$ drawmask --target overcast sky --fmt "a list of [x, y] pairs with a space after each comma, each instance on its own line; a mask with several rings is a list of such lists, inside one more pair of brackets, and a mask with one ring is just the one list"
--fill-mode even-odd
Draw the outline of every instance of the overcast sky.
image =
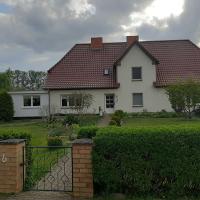
[[0, 0], [0, 72], [8, 68], [14, 69], [27, 70], [31, 69], [38, 70], [46, 70], [51, 67], [76, 43], [85, 42], [89, 42], [91, 37], [98, 36], [102, 36], [105, 41], [125, 41], [125, 36], [138, 34], [141, 40], [179, 39], [190, 39], [197, 44], [200, 44], [200, 25], [199, 21], [200, 17], [200, 0]]

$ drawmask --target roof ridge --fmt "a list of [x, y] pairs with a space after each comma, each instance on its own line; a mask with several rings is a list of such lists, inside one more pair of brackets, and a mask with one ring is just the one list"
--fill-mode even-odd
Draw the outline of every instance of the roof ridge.
[[138, 42], [143, 43], [146, 42], [144, 43], [151, 42], [167, 42], [180, 41], [190, 41], [191, 43], [191, 40], [189, 39], [172, 39], [170, 40], [150, 40], [144, 41], [140, 41]]

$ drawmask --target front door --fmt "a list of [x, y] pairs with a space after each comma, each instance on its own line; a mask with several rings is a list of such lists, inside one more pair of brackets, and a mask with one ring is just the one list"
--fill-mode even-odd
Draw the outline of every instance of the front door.
[[108, 113], [113, 113], [114, 111], [115, 102], [115, 98], [114, 94], [105, 94], [105, 112]]

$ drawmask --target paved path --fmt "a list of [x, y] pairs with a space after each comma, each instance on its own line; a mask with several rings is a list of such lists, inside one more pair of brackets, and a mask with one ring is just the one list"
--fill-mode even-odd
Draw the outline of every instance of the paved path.
[[9, 196], [11, 197], [6, 198], [6, 197], [2, 199], [1, 198], [0, 196], [0, 200], [72, 200], [72, 197], [69, 195], [63, 192], [37, 192], [39, 191], [35, 192], [31, 191], [29, 192], [24, 192], [14, 195]]
[[101, 118], [97, 125], [99, 127], [104, 127], [108, 126], [111, 119], [111, 115], [105, 114], [102, 118], [102, 120]]

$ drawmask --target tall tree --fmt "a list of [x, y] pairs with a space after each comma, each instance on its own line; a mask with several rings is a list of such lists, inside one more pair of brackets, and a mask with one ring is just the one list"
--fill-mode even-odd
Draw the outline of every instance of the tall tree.
[[11, 87], [10, 76], [9, 71], [5, 71], [7, 72], [0, 73], [0, 90], [3, 90], [8, 91]]

